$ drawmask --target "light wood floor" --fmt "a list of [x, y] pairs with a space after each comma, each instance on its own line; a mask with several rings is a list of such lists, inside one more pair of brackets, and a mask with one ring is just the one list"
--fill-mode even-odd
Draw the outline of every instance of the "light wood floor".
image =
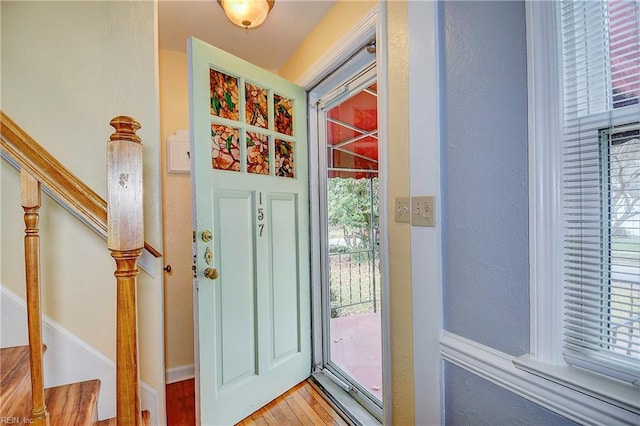
[[[260, 425], [294, 426], [299, 425], [333, 425], [346, 426], [347, 424], [310, 383], [304, 381], [294, 387], [245, 419], [238, 424], [239, 426]], [[172, 426], [190, 426], [195, 425], [195, 400], [194, 379], [166, 385], [167, 399], [167, 425]]]

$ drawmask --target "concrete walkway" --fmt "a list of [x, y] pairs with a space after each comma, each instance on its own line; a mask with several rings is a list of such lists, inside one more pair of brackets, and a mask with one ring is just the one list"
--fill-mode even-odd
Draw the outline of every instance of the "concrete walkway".
[[331, 360], [379, 399], [382, 400], [382, 373], [381, 350], [381, 318], [379, 313], [364, 313], [330, 319], [331, 337]]

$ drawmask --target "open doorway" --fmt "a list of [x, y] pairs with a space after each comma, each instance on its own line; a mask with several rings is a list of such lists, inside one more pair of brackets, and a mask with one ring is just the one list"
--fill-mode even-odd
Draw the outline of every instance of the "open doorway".
[[378, 240], [378, 187], [376, 82], [363, 89], [352, 91], [351, 96], [324, 110], [325, 141], [328, 163], [326, 170], [327, 188], [327, 242], [326, 283], [329, 287], [329, 365], [356, 382], [368, 396], [382, 402], [381, 322], [380, 317], [381, 297]]
[[321, 321], [316, 321], [314, 333], [317, 338], [315, 369], [334, 381], [375, 417], [381, 419], [383, 394], [381, 309], [383, 305], [382, 300], [379, 245], [379, 214], [378, 107], [375, 41], [371, 40], [310, 92], [317, 98], [314, 104], [315, 116], [310, 131], [316, 134], [318, 173], [318, 199], [319, 213], [316, 218], [319, 240], [316, 250], [320, 258], [316, 289], [320, 297], [314, 315], [321, 316]]
[[[166, 311], [167, 382], [179, 383], [184, 380], [193, 378], [196, 373], [193, 361], [193, 328], [191, 296], [191, 255], [192, 233], [190, 221], [184, 219], [191, 215], [185, 211], [190, 205], [190, 196], [189, 175], [186, 171], [170, 171], [164, 176], [165, 206], [166, 245], [175, 256], [164, 258], [172, 267], [172, 271], [166, 273]], [[343, 58], [350, 46], [364, 42], [364, 37], [370, 38], [375, 35], [375, 28], [378, 24], [377, 9], [366, 5], [355, 7], [359, 4], [344, 2], [336, 5], [344, 16], [352, 16], [354, 22], [353, 29], [341, 39], [339, 49], [334, 45], [319, 59], [310, 59], [313, 63], [307, 63], [303, 60], [298, 61], [305, 67], [293, 67], [282, 74], [308, 89], [312, 86], [311, 80], [321, 77], [325, 70], [330, 69], [338, 56]], [[189, 129], [186, 113], [180, 105], [186, 105], [186, 69], [181, 68], [186, 59], [184, 53], [174, 51], [170, 49], [162, 49], [160, 53], [162, 114], [163, 139], [167, 139], [180, 129]], [[319, 33], [336, 33], [335, 25], [327, 25]], [[173, 13], [164, 13], [165, 18], [174, 17]], [[376, 280], [377, 292], [381, 291]], [[169, 156], [165, 155], [164, 159], [168, 162]], [[381, 303], [378, 298], [377, 305]]]

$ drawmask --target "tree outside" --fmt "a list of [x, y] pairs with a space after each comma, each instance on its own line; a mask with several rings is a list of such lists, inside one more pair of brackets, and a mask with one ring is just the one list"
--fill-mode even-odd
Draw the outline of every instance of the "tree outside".
[[614, 236], [623, 237], [627, 236], [640, 237], [637, 233], [639, 228], [638, 223], [640, 219], [640, 137], [632, 138], [614, 135], [620, 142], [612, 141], [609, 153], [609, 171], [611, 188], [610, 207], [612, 218], [611, 229]]
[[[640, 250], [640, 141], [638, 129], [633, 131], [615, 133], [610, 137], [609, 146], [609, 203], [611, 242], [610, 274], [611, 284], [609, 296], [609, 314], [613, 331], [611, 340], [613, 351], [635, 356], [640, 343], [638, 332], [640, 328]], [[618, 334], [629, 336], [622, 345], [617, 342]]]
[[334, 177], [328, 179], [328, 224], [330, 228], [339, 230], [341, 237], [338, 244], [329, 244], [329, 271], [332, 317], [349, 315], [366, 312], [378, 312], [380, 305], [380, 285], [379, 262], [377, 238], [378, 228], [378, 178], [362, 179]]
[[362, 248], [370, 248], [375, 239], [378, 228], [378, 178], [366, 179], [343, 178], [337, 177], [328, 179], [328, 221], [330, 227], [337, 227], [341, 229], [347, 249]]

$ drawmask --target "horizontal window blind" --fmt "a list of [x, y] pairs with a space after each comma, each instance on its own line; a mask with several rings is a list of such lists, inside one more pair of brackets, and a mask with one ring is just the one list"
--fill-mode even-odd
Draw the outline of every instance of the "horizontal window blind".
[[561, 9], [564, 121], [563, 159], [564, 163], [565, 272], [564, 301], [565, 312], [564, 353], [568, 362], [636, 383], [640, 376], [640, 2], [632, 0], [606, 1], [562, 1]]

